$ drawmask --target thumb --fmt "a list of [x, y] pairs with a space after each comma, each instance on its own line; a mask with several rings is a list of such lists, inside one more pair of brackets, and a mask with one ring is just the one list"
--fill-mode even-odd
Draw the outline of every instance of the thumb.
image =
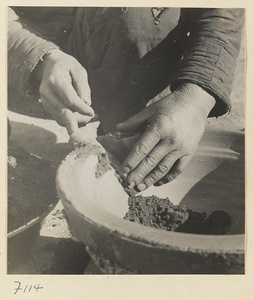
[[147, 124], [147, 122], [151, 116], [150, 110], [147, 108], [146, 108], [137, 114], [131, 117], [127, 120], [125, 122], [121, 123], [116, 126], [117, 130], [122, 131], [135, 131], [140, 130], [146, 126]]

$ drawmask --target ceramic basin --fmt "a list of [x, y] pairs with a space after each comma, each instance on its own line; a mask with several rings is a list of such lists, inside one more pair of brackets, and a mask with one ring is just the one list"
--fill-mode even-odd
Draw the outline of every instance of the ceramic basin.
[[164, 231], [147, 227], [124, 220], [123, 217], [128, 209], [128, 197], [116, 178], [113, 170], [109, 170], [103, 176], [95, 177], [95, 171], [98, 160], [97, 155], [87, 155], [85, 147], [69, 154], [59, 167], [56, 180], [58, 194], [62, 201], [72, 229], [79, 239], [84, 242], [88, 251], [96, 264], [104, 273], [112, 274], [244, 274], [245, 220], [245, 175], [244, 132], [207, 130], [202, 139], [195, 155], [188, 167], [177, 179], [161, 187], [152, 187], [141, 194], [146, 195], [156, 195], [160, 197], [167, 197], [175, 204], [185, 205], [191, 209], [209, 214], [215, 210], [223, 210], [229, 213], [232, 220], [228, 235], [202, 235]]

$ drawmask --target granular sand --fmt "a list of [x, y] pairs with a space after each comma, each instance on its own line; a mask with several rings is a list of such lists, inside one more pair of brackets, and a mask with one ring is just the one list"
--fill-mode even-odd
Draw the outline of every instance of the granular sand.
[[220, 235], [227, 234], [227, 230], [231, 223], [231, 219], [228, 213], [223, 211], [215, 211], [209, 216], [204, 212], [202, 213], [193, 211], [184, 206], [173, 205], [168, 198], [162, 199], [155, 196], [149, 196], [145, 197], [140, 195], [138, 196], [129, 197], [129, 210], [125, 216], [124, 219], [140, 224], [162, 230], [199, 234], [207, 234]]

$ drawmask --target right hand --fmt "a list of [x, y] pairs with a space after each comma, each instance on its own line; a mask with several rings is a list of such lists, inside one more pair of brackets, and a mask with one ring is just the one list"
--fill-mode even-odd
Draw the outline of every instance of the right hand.
[[121, 124], [118, 124], [117, 129], [121, 131], [134, 132], [143, 129], [143, 133], [123, 162], [123, 167], [122, 171], [127, 174], [126, 183], [132, 187], [136, 186], [140, 192], [154, 184], [161, 185], [173, 180], [186, 168], [193, 156], [204, 131], [207, 117], [209, 113], [215, 104], [215, 100], [213, 96], [206, 92], [204, 89], [193, 83], [183, 82], [172, 93], [147, 107]]
[[90, 107], [91, 103], [90, 89], [87, 78], [87, 72], [75, 58], [59, 50], [54, 50], [44, 58], [45, 59], [38, 64], [35, 69], [35, 77], [39, 80], [40, 84], [39, 90], [43, 107], [61, 126], [65, 126], [69, 134], [69, 135], [79, 128], [78, 123], [88, 123], [94, 116], [94, 110]]

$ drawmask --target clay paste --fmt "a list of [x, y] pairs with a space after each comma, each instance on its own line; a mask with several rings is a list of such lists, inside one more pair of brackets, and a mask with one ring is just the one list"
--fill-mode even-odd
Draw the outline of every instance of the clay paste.
[[162, 199], [155, 196], [149, 196], [145, 197], [138, 195], [140, 196], [129, 197], [129, 210], [125, 216], [124, 219], [144, 225], [163, 230], [199, 234], [210, 234], [219, 235], [227, 233], [227, 229], [231, 223], [231, 219], [228, 213], [223, 211], [214, 211], [207, 219], [207, 214], [193, 211], [184, 206], [173, 205], [168, 198]]

